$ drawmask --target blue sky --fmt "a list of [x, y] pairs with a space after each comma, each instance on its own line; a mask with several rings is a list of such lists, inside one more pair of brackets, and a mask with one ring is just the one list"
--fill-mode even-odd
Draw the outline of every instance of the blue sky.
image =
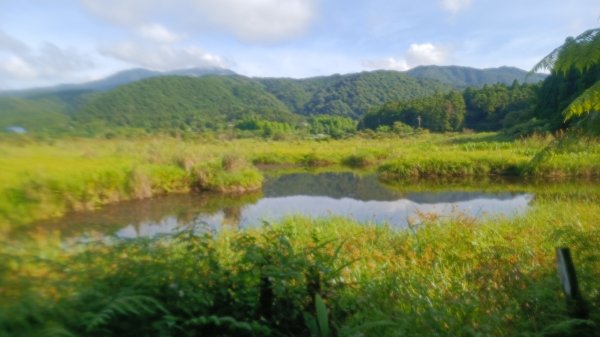
[[425, 0], [419, 1], [345, 0], [0, 0], [0, 90], [85, 81], [101, 78], [120, 70], [138, 67], [160, 70], [210, 66], [224, 67], [249, 76], [305, 77], [383, 69], [404, 70], [420, 65], [461, 65], [481, 68], [507, 65], [530, 69], [537, 61], [563, 42], [566, 37], [576, 35], [587, 29], [600, 26], [600, 1], [596, 0]]

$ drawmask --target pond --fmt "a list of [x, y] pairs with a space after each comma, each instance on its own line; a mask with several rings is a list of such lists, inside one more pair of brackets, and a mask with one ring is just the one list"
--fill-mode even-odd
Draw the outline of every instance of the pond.
[[157, 235], [192, 226], [217, 231], [224, 226], [243, 228], [274, 222], [286, 217], [297, 215], [316, 217], [338, 216], [351, 218], [360, 222], [390, 225], [397, 228], [405, 228], [409, 222], [418, 223], [420, 216], [425, 214], [446, 217], [465, 215], [476, 218], [502, 216], [509, 217], [525, 212], [533, 198], [531, 193], [502, 191], [479, 188], [477, 183], [430, 188], [417, 185], [389, 187], [380, 183], [375, 175], [362, 175], [350, 172], [337, 173], [291, 173], [267, 178], [261, 192], [253, 194], [227, 195], [208, 193], [197, 193], [165, 196], [151, 199], [123, 202], [106, 206], [98, 211], [74, 212], [62, 218], [39, 222], [35, 227], [49, 229], [58, 229], [63, 235], [78, 236], [90, 232], [127, 238]]

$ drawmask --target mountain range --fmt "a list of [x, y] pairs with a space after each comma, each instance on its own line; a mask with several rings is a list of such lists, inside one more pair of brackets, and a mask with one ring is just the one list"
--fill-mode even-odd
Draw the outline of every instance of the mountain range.
[[195, 68], [164, 72], [141, 69], [133, 69], [120, 72], [100, 80], [79, 84], [65, 84], [52, 87], [0, 92], [0, 130], [12, 126], [20, 126], [33, 131], [71, 128], [75, 125], [100, 125], [108, 127], [134, 127], [148, 130], [172, 128], [194, 130], [214, 129], [233, 121], [253, 116], [267, 120], [295, 123], [306, 116], [317, 115], [337, 115], [356, 119], [362, 117], [368, 110], [390, 101], [400, 101], [473, 86], [478, 87], [488, 84], [499, 83], [510, 84], [514, 81], [531, 83], [543, 80], [546, 75], [536, 74], [527, 77], [527, 72], [517, 68], [506, 67], [483, 69], [453, 66], [421, 66], [405, 72], [391, 71], [377, 71], [299, 79], [285, 78], [253, 78], [242, 76], [224, 68]]

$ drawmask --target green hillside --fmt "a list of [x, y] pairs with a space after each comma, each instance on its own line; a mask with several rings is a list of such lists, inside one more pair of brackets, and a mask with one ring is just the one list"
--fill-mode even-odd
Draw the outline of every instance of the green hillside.
[[375, 71], [344, 75], [335, 75], [324, 77], [318, 77], [300, 80], [284, 79], [259, 79], [265, 86], [265, 88], [287, 105], [294, 112], [304, 115], [319, 115], [323, 114], [344, 116], [354, 118], [360, 118], [371, 108], [382, 105], [386, 102], [411, 99], [431, 95], [437, 92], [447, 92], [451, 87], [435, 80], [425, 79], [415, 79], [399, 72], [391, 71]]
[[299, 114], [303, 113], [305, 107], [311, 99], [312, 95], [315, 90], [313, 86], [308, 86], [309, 80], [300, 80], [288, 78], [262, 78], [256, 80], [264, 85], [265, 89], [276, 97], [288, 107], [292, 111]]
[[149, 130], [162, 130], [173, 129], [198, 131], [219, 129], [232, 122], [250, 117], [294, 124], [310, 115], [336, 115], [355, 118], [359, 118], [370, 109], [391, 100], [411, 99], [449, 90], [448, 86], [432, 80], [416, 80], [397, 72], [382, 71], [339, 76], [320, 77], [302, 80], [284, 79], [262, 79], [256, 80], [240, 76], [207, 76], [198, 78], [184, 77], [158, 77], [144, 80], [120, 87], [105, 93], [98, 94], [86, 104], [76, 116], [78, 122], [86, 124], [102, 124], [109, 126], [143, 128]]
[[87, 90], [64, 90], [53, 93], [35, 93], [33, 92], [26, 96], [0, 96], [0, 129], [12, 126], [19, 126], [31, 131], [64, 129], [69, 123], [70, 117], [77, 113], [89, 98], [95, 95], [94, 92]]
[[455, 88], [460, 89], [468, 87], [481, 87], [487, 84], [491, 84], [500, 83], [510, 85], [516, 80], [520, 83], [536, 83], [541, 81], [547, 76], [542, 74], [533, 74], [529, 76], [527, 72], [521, 69], [512, 67], [504, 67], [481, 69], [457, 66], [419, 66], [406, 72], [406, 75], [414, 78], [433, 79], [451, 85]]
[[16, 97], [0, 97], [0, 131], [10, 127], [21, 127], [29, 131], [39, 132], [40, 131], [53, 131], [62, 130], [68, 127], [69, 119], [67, 114], [68, 107], [64, 102], [56, 98], [47, 98], [27, 99]]
[[[400, 102], [447, 92], [454, 88], [461, 88], [498, 82], [508, 83], [525, 79], [526, 72], [516, 68], [505, 67], [481, 70], [472, 68], [449, 66], [426, 66], [413, 69], [407, 72], [378, 71], [316, 77], [303, 79], [279, 78], [247, 78], [225, 70], [188, 69], [166, 73], [155, 72], [139, 69], [121, 72], [102, 80], [78, 85], [64, 85], [55, 87], [13, 92], [0, 93], [0, 127], [20, 126], [34, 132], [52, 130], [57, 133], [67, 129], [77, 134], [94, 134], [114, 127], [144, 129], [148, 131], [161, 130], [185, 130], [189, 131], [218, 130], [241, 120], [259, 120], [285, 122], [294, 125], [308, 116], [334, 115], [358, 120], [371, 110], [390, 102]], [[534, 75], [528, 79], [536, 82], [542, 76]]]
[[87, 103], [76, 116], [76, 120], [81, 123], [100, 122], [108, 126], [144, 128], [150, 130], [162, 129], [200, 130], [221, 128], [230, 122], [253, 115], [266, 120], [296, 123], [300, 118], [294, 114], [281, 102], [267, 91], [258, 82], [239, 76], [209, 76], [197, 78], [172, 76], [153, 78], [129, 84], [99, 95]]

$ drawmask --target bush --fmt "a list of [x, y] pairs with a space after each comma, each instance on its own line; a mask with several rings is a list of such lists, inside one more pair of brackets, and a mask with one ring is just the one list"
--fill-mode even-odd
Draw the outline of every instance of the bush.
[[343, 159], [343, 164], [350, 167], [357, 168], [364, 168], [369, 167], [374, 165], [379, 161], [373, 153], [361, 153], [359, 154], [354, 154], [350, 155]]

